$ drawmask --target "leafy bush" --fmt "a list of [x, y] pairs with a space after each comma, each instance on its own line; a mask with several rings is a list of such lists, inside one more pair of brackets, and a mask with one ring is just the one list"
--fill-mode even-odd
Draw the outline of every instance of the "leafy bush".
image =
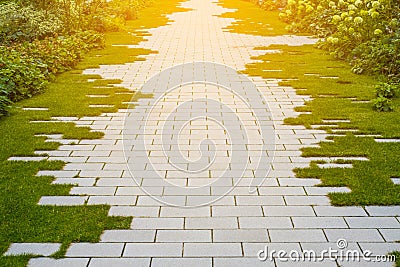
[[395, 84], [381, 83], [375, 87], [377, 97], [394, 98], [396, 95], [397, 87]]
[[277, 9], [285, 7], [286, 3], [286, 0], [247, 0], [254, 3], [258, 5], [265, 10], [277, 10]]
[[55, 14], [42, 10], [36, 10], [31, 6], [21, 6], [12, 2], [0, 4], [0, 43], [6, 43], [26, 41], [30, 41], [54, 35], [61, 32], [63, 28], [63, 22]]
[[[4, 92], [0, 92], [0, 111], [0, 116], [2, 116], [8, 113], [7, 112], [7, 111], [11, 104], [12, 103], [5, 94], [6, 93]], [[4, 93], [4, 95], [1, 95], [3, 93]]]
[[280, 17], [285, 21], [290, 23], [289, 29], [294, 32], [307, 30], [321, 38], [319, 46], [331, 52], [335, 57], [348, 60], [353, 66], [353, 71], [356, 73], [382, 74], [392, 80], [400, 80], [400, 5], [393, 0], [289, 0], [287, 5], [284, 11], [280, 13]]
[[110, 1], [98, 0], [85, 1], [65, 0], [61, 1], [47, 0], [19, 0], [18, 4], [14, 2], [0, 2], [0, 116], [5, 114], [9, 105], [13, 102], [30, 97], [44, 90], [47, 83], [56, 74], [70, 69], [76, 65], [86, 52], [92, 49], [104, 47], [104, 37], [99, 33], [107, 31], [115, 31], [123, 29], [125, 20], [137, 18], [139, 9], [148, 4], [151, 0], [114, 0]]
[[381, 112], [385, 112], [392, 111], [393, 109], [392, 101], [390, 99], [383, 97], [379, 97], [374, 99], [373, 98], [372, 102], [374, 110]]
[[33, 58], [26, 57], [14, 49], [6, 47], [0, 47], [0, 62], [2, 62], [0, 69], [0, 91], [2, 95], [7, 97], [11, 101], [17, 101], [31, 96], [43, 90], [47, 82], [46, 79], [46, 75], [42, 72], [46, 69], [46, 65]]
[[66, 37], [53, 37], [20, 44], [16, 44], [10, 47], [0, 46], [0, 86], [0, 114], [6, 114], [6, 108], [11, 101], [15, 102], [32, 96], [43, 91], [47, 84], [54, 74], [70, 69], [75, 66], [85, 53], [91, 49], [100, 48], [104, 46], [104, 40], [101, 34], [90, 31], [78, 33], [74, 35]]

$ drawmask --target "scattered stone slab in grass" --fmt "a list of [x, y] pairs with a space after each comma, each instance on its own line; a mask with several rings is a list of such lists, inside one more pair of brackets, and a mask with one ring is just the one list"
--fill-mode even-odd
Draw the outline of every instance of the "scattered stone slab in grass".
[[84, 196], [42, 196], [39, 201], [37, 205], [45, 205], [64, 206], [71, 206], [84, 205], [88, 197]]
[[391, 178], [392, 182], [397, 185], [400, 185], [400, 178]]
[[13, 157], [11, 157], [7, 160], [12, 161], [40, 161], [45, 160], [49, 157], [42, 157], [38, 156], [32, 157], [26, 157], [18, 156], [20, 157], [15, 156]]
[[345, 164], [331, 163], [328, 163], [324, 164], [317, 164], [318, 167], [322, 169], [333, 168], [351, 168], [354, 166], [351, 164]]
[[84, 267], [88, 266], [89, 260], [89, 258], [66, 258], [62, 259], [44, 258], [33, 258], [29, 260], [28, 266], [31, 267], [55, 267], [53, 266], [62, 267]]
[[47, 111], [50, 109], [43, 107], [26, 107], [22, 108], [24, 111]]
[[381, 143], [400, 143], [400, 139], [375, 139], [376, 142]]
[[59, 250], [62, 244], [58, 243], [12, 243], [8, 249], [4, 254], [5, 256], [30, 254], [32, 255], [49, 256], [53, 254]]

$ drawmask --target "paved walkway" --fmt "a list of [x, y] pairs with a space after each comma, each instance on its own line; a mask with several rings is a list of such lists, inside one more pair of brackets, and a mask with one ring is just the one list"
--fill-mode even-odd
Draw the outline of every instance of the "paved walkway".
[[[275, 44], [303, 45], [313, 43], [310, 38], [285, 36], [265, 37], [231, 33], [223, 29], [235, 20], [215, 16], [228, 11], [212, 0], [190, 0], [181, 5], [193, 10], [169, 15], [172, 22], [165, 26], [149, 30], [152, 35], [138, 46], [160, 52], [146, 56], [146, 60], [122, 65], [112, 65], [86, 70], [86, 74], [98, 74], [105, 78], [121, 79], [123, 88], [140, 89], [155, 96], [151, 99], [139, 99], [137, 107], [96, 117], [72, 118], [54, 118], [54, 120], [69, 121], [106, 133], [101, 140], [83, 140], [74, 146], [57, 135], [48, 136], [49, 140], [58, 140], [65, 143], [56, 151], [48, 151], [49, 159], [60, 159], [68, 162], [63, 171], [40, 171], [38, 175], [55, 175], [57, 184], [76, 183], [68, 196], [42, 196], [39, 205], [82, 205], [111, 204], [109, 216], [134, 216], [130, 230], [109, 230], [104, 232], [99, 243], [74, 243], [67, 249], [66, 258], [57, 260], [44, 257], [30, 260], [29, 266], [267, 266], [337, 266], [337, 261], [326, 259], [322, 262], [309, 263], [275, 260], [262, 262], [256, 258], [261, 249], [294, 251], [314, 250], [318, 254], [327, 248], [360, 251], [370, 250], [375, 256], [400, 249], [400, 244], [393, 242], [400, 239], [399, 207], [334, 207], [329, 204], [328, 192], [350, 192], [347, 188], [314, 187], [321, 182], [317, 179], [296, 179], [291, 169], [298, 167], [306, 167], [313, 158], [301, 158], [299, 148], [306, 146], [315, 146], [327, 136], [324, 131], [296, 126], [283, 125], [283, 119], [299, 115], [294, 109], [310, 98], [296, 95], [294, 88], [278, 86], [278, 80], [242, 76], [231, 70], [243, 70], [252, 57], [267, 52], [254, 50], [254, 47]], [[13, 244], [6, 254], [33, 252], [46, 257], [59, 249], [59, 244]], [[338, 262], [344, 266], [377, 266], [376, 263]], [[267, 176], [265, 180], [260, 179], [264, 171]], [[335, 167], [332, 163], [320, 167]], [[381, 266], [392, 266], [386, 263]]]

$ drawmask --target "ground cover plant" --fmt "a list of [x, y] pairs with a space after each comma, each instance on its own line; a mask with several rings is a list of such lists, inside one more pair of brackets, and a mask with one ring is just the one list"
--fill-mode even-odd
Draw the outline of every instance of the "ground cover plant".
[[[60, 258], [70, 242], [97, 242], [102, 230], [128, 228], [132, 218], [108, 217], [109, 205], [67, 207], [43, 206], [36, 205], [42, 195], [68, 195], [72, 185], [51, 185], [53, 177], [35, 177], [38, 170], [59, 170], [64, 166], [64, 162], [46, 160], [35, 162], [7, 161], [10, 156], [32, 156], [35, 150], [56, 150], [60, 143], [45, 142], [45, 137], [35, 136], [37, 134], [62, 134], [64, 138], [81, 140], [101, 138], [103, 134], [99, 132], [93, 132], [88, 128], [77, 127], [72, 123], [62, 123], [52, 124], [50, 128], [48, 123], [29, 123], [33, 120], [49, 120], [54, 116], [96, 116], [106, 112], [114, 112], [127, 106], [124, 102], [148, 96], [119, 87], [112, 87], [119, 80], [101, 80], [99, 76], [81, 75], [83, 69], [96, 67], [100, 64], [121, 64], [138, 60], [145, 60], [140, 56], [157, 52], [143, 49], [129, 49], [123, 46], [111, 46], [115, 44], [136, 44], [145, 38], [143, 29], [165, 25], [168, 21], [164, 14], [181, 11], [181, 8], [176, 8], [179, 0], [170, 0], [141, 10], [139, 19], [128, 21], [125, 26], [128, 31], [109, 32], [105, 34], [105, 42], [104, 49], [91, 51], [71, 70], [55, 75], [53, 81], [49, 82], [44, 93], [16, 103], [9, 109], [9, 116], [0, 117], [0, 189], [2, 193], [0, 197], [0, 254], [2, 255], [12, 242], [59, 242], [63, 244], [61, 251], [52, 256]], [[0, 266], [25, 266], [31, 255], [11, 257], [0, 256]], [[108, 95], [107, 100], [87, 97], [94, 94]], [[90, 104], [103, 104], [105, 103], [114, 105], [114, 107], [89, 107]], [[45, 107], [49, 110], [23, 110], [24, 107]], [[90, 77], [95, 82], [87, 82]]]

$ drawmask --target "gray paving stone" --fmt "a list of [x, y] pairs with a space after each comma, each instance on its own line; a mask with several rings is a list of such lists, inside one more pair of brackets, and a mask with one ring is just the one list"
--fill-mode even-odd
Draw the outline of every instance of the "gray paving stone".
[[302, 186], [314, 186], [319, 184], [322, 182], [318, 179], [314, 179], [306, 178], [308, 179], [294, 178], [278, 178], [278, 179], [280, 186], [297, 186], [295, 187]]
[[100, 238], [100, 242], [110, 242], [108, 243], [115, 242], [140, 242], [138, 243], [145, 242], [154, 242], [156, 234], [156, 230], [107, 230], [105, 231], [104, 231]]
[[237, 205], [264, 205], [285, 205], [285, 203], [282, 196], [235, 196], [236, 201]]
[[134, 218], [132, 221], [131, 228], [134, 229], [183, 229], [184, 227], [184, 218]]
[[103, 167], [104, 163], [69, 163], [64, 166], [64, 170], [77, 170], [94, 171], [101, 170]]
[[329, 241], [334, 242], [335, 242], [339, 239], [344, 239], [348, 241], [349, 242], [382, 242], [384, 241], [382, 237], [376, 229], [327, 229], [325, 230], [324, 230]]
[[37, 204], [41, 205], [45, 205], [64, 206], [69, 206], [84, 205], [84, 204], [88, 197], [82, 196], [42, 196]]
[[109, 211], [108, 215], [111, 216], [125, 216], [144, 217], [158, 217], [160, 207], [143, 207], [123, 206], [112, 206]]
[[183, 252], [184, 257], [242, 257], [242, 249], [240, 243], [185, 243], [184, 246], [184, 254]]
[[[95, 187], [91, 186], [85, 187], [81, 186], [79, 187], [75, 187], [71, 188], [70, 193], [72, 195], [114, 195], [116, 190], [116, 187]], [[80, 178], [83, 179], [85, 178]]]
[[319, 216], [343, 216], [341, 217], [348, 216], [368, 216], [368, 215], [362, 207], [341, 207], [321, 206], [315, 206], [314, 209], [318, 217]]
[[366, 206], [365, 208], [371, 217], [372, 216], [400, 216], [400, 206]]
[[65, 258], [61, 259], [45, 258], [33, 258], [31, 259], [30, 259], [27, 266], [30, 267], [55, 267], [53, 266], [62, 267], [84, 267], [88, 266], [89, 258]]
[[275, 217], [294, 216], [316, 216], [311, 206], [263, 206], [263, 209], [265, 216], [270, 217]]
[[57, 178], [51, 183], [54, 184], [71, 184], [80, 186], [84, 187], [89, 186], [93, 186], [95, 183], [95, 179], [93, 178]]
[[348, 228], [348, 227], [344, 219], [340, 217], [292, 217], [293, 225], [294, 223], [294, 228]]
[[335, 192], [343, 192], [348, 193], [352, 191], [349, 188], [345, 187], [305, 187], [305, 191], [307, 192], [307, 195], [327, 195], [328, 193]]
[[260, 206], [215, 206], [213, 207], [212, 208], [212, 216], [215, 217], [223, 217], [242, 216], [253, 216], [255, 217], [262, 216], [262, 210]]
[[108, 186], [106, 187], [113, 186], [130, 186], [132, 187], [137, 186], [137, 185], [133, 179], [129, 178], [130, 179], [125, 178], [121, 178], [116, 177], [112, 178], [99, 178], [96, 183], [96, 186]]
[[341, 252], [355, 251], [361, 253], [362, 251], [358, 245], [357, 243], [353, 242], [354, 243], [347, 242], [345, 248], [338, 247], [338, 246], [337, 242], [333, 242], [329, 243], [327, 242], [323, 242], [325, 243], [301, 243], [301, 245], [303, 253], [308, 251], [310, 254], [311, 252], [310, 251], [315, 252], [318, 256], [319, 258], [323, 257], [325, 258], [329, 258], [329, 254], [325, 254], [324, 250], [329, 251], [329, 249], [334, 250], [343, 251]]
[[400, 243], [386, 242], [387, 243], [369, 242], [363, 243], [365, 242], [360, 242], [359, 244], [361, 248], [364, 252], [367, 250], [373, 255], [385, 255], [388, 253], [395, 251], [400, 251]]
[[325, 242], [326, 240], [325, 236], [322, 230], [318, 229], [313, 229], [301, 230], [297, 229], [289, 230], [285, 230], [271, 229], [273, 230], [269, 230], [270, 237], [272, 242]]
[[150, 265], [150, 258], [92, 258], [90, 261], [89, 267], [123, 267], [127, 266], [144, 267], [149, 267]]
[[289, 229], [293, 227], [291, 221], [289, 217], [239, 217], [239, 224], [241, 229]]
[[292, 261], [281, 261], [277, 260], [276, 262], [276, 266], [279, 267], [297, 266], [306, 267], [337, 267], [337, 266], [336, 262], [329, 259], [327, 259], [321, 262], [314, 262]]
[[161, 211], [160, 216], [163, 217], [207, 217], [211, 215], [210, 207], [199, 207], [186, 209], [177, 207], [161, 207]]
[[284, 196], [293, 195], [305, 195], [305, 192], [303, 187], [298, 186], [294, 186], [292, 187], [260, 187], [259, 189], [260, 195], [280, 195]]
[[330, 205], [330, 199], [326, 196], [285, 196], [285, 201], [287, 204], [288, 205], [301, 205], [299, 206], [306, 205]]
[[159, 230], [157, 231], [156, 242], [207, 242], [211, 242], [211, 230], [201, 230], [195, 229], [197, 230]]
[[56, 252], [60, 249], [61, 245], [60, 243], [12, 243], [4, 254], [6, 256], [17, 255], [32, 254], [32, 255], [49, 256]]
[[[262, 257], [268, 256], [267, 257], [267, 258], [271, 258], [270, 256], [274, 257], [273, 258], [277, 257], [277, 252], [281, 250], [286, 251], [288, 254], [291, 250], [301, 252], [301, 248], [299, 243], [280, 243], [276, 242], [270, 243], [245, 243], [244, 241], [243, 246], [244, 256], [247, 257], [258, 257], [258, 254], [261, 249], [265, 252], [270, 252], [267, 254], [271, 254], [273, 255], [262, 255]], [[275, 253], [271, 253], [274, 249]]]
[[185, 229], [238, 229], [237, 217], [193, 217], [191, 218], [185, 218]]
[[400, 224], [399, 221], [397, 221], [395, 217], [371, 217], [365, 218], [361, 217], [346, 217], [345, 219], [348, 224], [351, 228], [400, 228]]
[[137, 196], [90, 196], [88, 200], [88, 205], [98, 205], [102, 204], [109, 205], [135, 205], [136, 203]]
[[118, 171], [112, 170], [100, 170], [94, 171], [84, 170], [79, 173], [80, 177], [95, 177], [108, 178], [121, 177], [122, 175], [122, 170]]
[[122, 254], [124, 243], [72, 243], [68, 249], [67, 248], [66, 257], [120, 257]]
[[127, 243], [124, 252], [123, 257], [181, 257], [182, 255], [183, 243]]
[[360, 266], [365, 267], [393, 267], [393, 262], [376, 262], [362, 259], [358, 261], [338, 261], [339, 266], [344, 267], [358, 267]]
[[256, 267], [268, 267], [275, 266], [274, 262], [268, 261], [263, 262], [255, 258], [250, 258], [252, 257], [244, 258], [245, 257], [237, 258], [232, 257], [228, 258], [224, 258], [220, 257], [222, 258], [215, 258], [213, 259], [215, 267], [229, 267], [233, 266]]
[[238, 242], [236, 243], [243, 242], [268, 242], [269, 240], [267, 230], [263, 229], [243, 229], [227, 230], [215, 229], [217, 230], [213, 230], [213, 242]]
[[380, 232], [384, 238], [387, 242], [396, 242], [400, 241], [400, 230], [398, 229], [379, 229]]
[[196, 267], [208, 267], [206, 266], [212, 267], [212, 258], [154, 258], [153, 257], [151, 266], [154, 267], [167, 267], [171, 266], [180, 267], [185, 267], [189, 266]]
[[118, 187], [116, 193], [116, 195], [147, 195], [149, 194], [153, 196], [159, 196], [163, 194], [163, 187], [156, 187], [146, 188], [146, 192], [141, 188], [137, 186], [136, 187], [132, 186], [125, 186], [123, 187]]
[[235, 205], [235, 201], [234, 196], [225, 196], [221, 198], [217, 198], [214, 196], [204, 196], [190, 195], [186, 197], [186, 205], [189, 206], [197, 206], [207, 204], [212, 204], [213, 206], [217, 206], [217, 205], [221, 206], [230, 205]]
[[37, 173], [36, 176], [53, 176], [59, 178], [71, 178], [75, 176], [79, 173], [79, 171], [75, 171], [73, 170], [69, 171], [65, 170], [60, 170], [48, 171], [42, 170]]

